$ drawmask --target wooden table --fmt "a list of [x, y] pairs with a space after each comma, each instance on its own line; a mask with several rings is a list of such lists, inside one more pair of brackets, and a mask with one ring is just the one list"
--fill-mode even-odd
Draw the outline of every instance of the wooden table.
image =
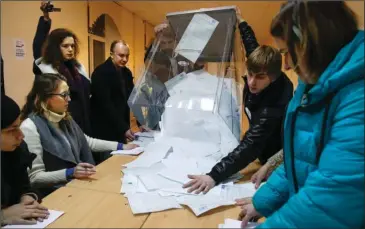
[[[226, 218], [236, 219], [240, 211], [240, 207], [230, 206], [221, 207], [212, 210], [198, 217], [186, 206], [182, 209], [176, 209], [148, 214], [137, 215], [133, 215], [127, 200], [124, 196], [120, 194], [122, 171], [121, 173], [122, 165], [135, 159], [135, 156], [114, 156], [97, 166], [97, 172], [91, 179], [85, 180], [74, 180], [68, 183], [66, 187], [61, 188], [50, 195], [43, 200], [43, 204], [50, 209], [65, 211], [64, 215], [47, 228], [68, 227], [85, 228], [173, 228], [177, 227], [184, 228], [217, 228], [218, 224], [223, 223]], [[244, 176], [240, 183], [249, 181], [250, 177], [259, 167], [258, 163], [254, 162], [241, 172]]]
[[147, 218], [148, 214], [138, 215], [133, 215], [129, 206], [126, 198], [119, 194], [107, 193], [84, 189], [65, 187], [63, 187], [48, 196], [43, 200], [43, 204], [50, 209], [63, 211], [66, 213], [46, 228], [140, 228]]
[[[143, 228], [217, 228], [219, 224], [222, 224], [226, 218], [237, 219], [239, 214], [241, 210], [240, 207], [232, 206], [225, 206], [217, 208], [205, 213], [198, 217], [186, 206], [182, 209], [178, 209], [170, 210], [162, 212], [151, 213], [148, 217], [147, 221], [143, 224]], [[248, 166], [240, 172], [245, 176], [238, 183], [250, 182], [249, 181], [253, 173], [259, 169], [260, 165], [257, 160]]]
[[148, 217], [142, 228], [217, 228], [219, 224], [222, 224], [226, 218], [237, 219], [238, 215], [240, 211], [240, 208], [235, 206], [230, 206], [220, 207], [212, 210], [198, 217], [196, 217], [192, 211], [187, 207], [185, 205], [183, 209], [177, 209], [165, 211], [163, 212], [151, 213]]
[[73, 180], [67, 184], [67, 187], [79, 188], [112, 193], [118, 194], [120, 193], [121, 185], [122, 171], [121, 173], [122, 165], [132, 161], [138, 157], [134, 156], [115, 155], [113, 156], [97, 166], [96, 169], [97, 171], [95, 175], [88, 179], [80, 180], [77, 179]]

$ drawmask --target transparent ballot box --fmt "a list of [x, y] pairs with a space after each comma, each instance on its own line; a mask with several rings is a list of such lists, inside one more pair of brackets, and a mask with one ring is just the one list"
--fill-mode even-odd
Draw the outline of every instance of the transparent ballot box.
[[235, 7], [222, 7], [216, 8], [170, 13], [165, 16], [168, 27], [159, 32], [146, 57], [145, 64], [128, 101], [132, 111], [139, 122], [155, 130], [160, 130], [162, 135], [218, 143], [232, 137], [239, 140], [241, 132], [241, 120], [242, 88], [239, 82], [243, 73], [243, 61], [242, 45], [236, 23]]

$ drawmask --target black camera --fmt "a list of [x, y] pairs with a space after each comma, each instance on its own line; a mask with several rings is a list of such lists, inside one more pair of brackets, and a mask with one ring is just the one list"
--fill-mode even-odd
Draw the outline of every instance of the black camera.
[[45, 12], [61, 12], [61, 8], [55, 8], [51, 1], [48, 1], [45, 6], [43, 10]]

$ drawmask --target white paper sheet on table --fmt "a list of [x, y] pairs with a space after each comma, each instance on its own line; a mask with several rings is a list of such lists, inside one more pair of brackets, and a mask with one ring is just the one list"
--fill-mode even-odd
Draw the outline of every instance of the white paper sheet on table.
[[254, 184], [250, 183], [244, 183], [246, 184], [241, 184], [227, 185], [223, 184], [221, 187], [221, 196], [223, 199], [235, 201], [234, 200], [241, 198], [253, 197], [256, 191]]
[[148, 167], [138, 167], [126, 168], [122, 167], [122, 170], [123, 174], [131, 174], [137, 176], [147, 175], [152, 174], [156, 174], [160, 171], [166, 168], [166, 166], [161, 162], [157, 162], [159, 163], [154, 163], [154, 164]]
[[1, 228], [43, 228], [47, 227], [47, 226], [55, 221], [61, 216], [65, 213], [63, 211], [49, 210], [50, 214], [48, 218], [49, 219], [46, 219], [42, 222], [37, 222], [37, 224], [31, 225], [8, 225]]
[[185, 194], [172, 192], [159, 190], [157, 192], [160, 196], [164, 197], [171, 196], [179, 197], [180, 196]]
[[122, 179], [121, 178], [122, 182], [120, 193], [130, 194], [137, 193], [143, 193], [148, 192], [148, 191], [144, 185], [138, 178], [138, 177], [131, 174], [125, 174], [123, 178]]
[[[231, 219], [225, 219], [225, 220], [224, 224], [219, 224], [218, 228], [241, 228], [241, 225], [242, 221], [235, 220]], [[245, 228], [249, 229], [250, 228], [254, 228], [261, 224], [259, 223], [249, 222], [247, 226]]]
[[193, 17], [183, 35], [179, 43], [176, 48], [175, 52], [185, 57], [194, 63], [195, 63], [205, 47], [219, 23], [218, 21], [204, 13], [196, 13]]
[[171, 180], [179, 183], [184, 184], [190, 181], [188, 177], [189, 174], [194, 175], [198, 175], [200, 174], [200, 170], [198, 168], [197, 164], [197, 160], [194, 158], [185, 157], [181, 155], [173, 153], [169, 155], [167, 159], [162, 160], [162, 163], [167, 167], [158, 173], [159, 175]]
[[139, 138], [130, 143], [134, 144], [138, 145], [138, 146], [146, 148], [149, 144], [155, 141], [155, 139], [154, 138], [144, 137], [137, 137]]
[[145, 213], [162, 211], [164, 210], [178, 208], [182, 208], [179, 204], [175, 199], [174, 197], [164, 197], [160, 196], [157, 192], [149, 192], [147, 193], [138, 193], [132, 194], [127, 196], [129, 204], [133, 213], [134, 214], [138, 214]]
[[154, 138], [155, 132], [156, 131], [152, 131], [148, 132], [137, 132], [133, 135], [138, 136], [138, 138], [142, 137], [143, 138]]
[[124, 165], [124, 166], [128, 168], [139, 167], [149, 167], [154, 164], [161, 161], [166, 155], [171, 148], [171, 145], [160, 141], [158, 142], [154, 142], [150, 144], [145, 148], [144, 153], [135, 160], [131, 162]]
[[144, 148], [142, 147], [138, 147], [130, 150], [120, 150], [112, 151], [111, 154], [114, 155], [138, 155], [142, 153], [143, 151], [144, 153]]
[[213, 209], [223, 206], [233, 205], [235, 203], [232, 201], [233, 202], [223, 201], [224, 200], [220, 201], [216, 200], [215, 202], [209, 203], [199, 203], [199, 201], [197, 201], [194, 203], [190, 203], [178, 202], [181, 204], [186, 205], [193, 211], [196, 216], [199, 216]]
[[150, 174], [146, 175], [138, 176], [138, 177], [142, 183], [143, 183], [147, 190], [152, 191], [165, 188], [180, 188], [181, 186], [181, 184], [165, 178], [157, 174]]
[[220, 150], [220, 145], [215, 143], [208, 142], [194, 141], [189, 139], [176, 137], [161, 137], [160, 141], [168, 142], [172, 147], [174, 152], [173, 154], [174, 156], [195, 157], [203, 157], [208, 156], [217, 152]]
[[158, 173], [159, 175], [165, 178], [179, 183], [182, 185], [190, 181], [190, 180], [188, 177], [189, 174], [194, 175], [200, 175], [200, 171], [198, 170], [193, 171], [193, 170], [188, 171], [184, 169], [180, 170], [175, 168], [175, 169], [172, 168], [168, 168], [163, 170]]
[[221, 186], [219, 185], [210, 190], [207, 194], [203, 195], [187, 195], [181, 196], [176, 198], [179, 203], [187, 206], [193, 211], [196, 216], [198, 216], [213, 209], [223, 206], [231, 205], [235, 205], [235, 201], [226, 200], [220, 197], [220, 194]]

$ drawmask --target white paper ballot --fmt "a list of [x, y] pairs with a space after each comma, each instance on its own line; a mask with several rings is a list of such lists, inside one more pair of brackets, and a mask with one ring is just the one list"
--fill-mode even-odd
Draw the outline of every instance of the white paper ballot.
[[148, 191], [152, 191], [165, 188], [180, 188], [181, 186], [182, 185], [178, 183], [165, 178], [159, 175], [155, 174], [150, 174], [146, 175], [138, 176], [139, 180], [142, 182], [147, 189]]
[[175, 86], [181, 83], [181, 81], [185, 80], [186, 78], [187, 80], [187, 76], [185, 72], [183, 72], [165, 82], [165, 85], [169, 93], [170, 93]]
[[[224, 224], [219, 224], [218, 228], [241, 228], [241, 225], [242, 221], [235, 220], [233, 219], [225, 219], [225, 220]], [[244, 228], [254, 228], [261, 224], [259, 223], [249, 222], [247, 226]]]
[[170, 196], [174, 196], [178, 197], [179, 196], [184, 195], [184, 194], [172, 192], [166, 191], [157, 190], [159, 191], [157, 191], [160, 196], [165, 197]]
[[182, 203], [178, 202], [181, 204], [186, 205], [193, 211], [196, 216], [199, 216], [206, 212], [207, 212], [213, 209], [217, 208], [221, 206], [233, 205], [235, 203], [233, 202], [221, 201], [217, 201], [210, 203], [199, 203], [199, 201], [195, 202], [197, 203]]
[[148, 191], [142, 182], [135, 176], [131, 174], [125, 174], [123, 178], [122, 179], [122, 184], [121, 188], [120, 193], [130, 194], [137, 193], [143, 193], [148, 192]]
[[[197, 162], [195, 158], [184, 157], [184, 156], [180, 154], [173, 153], [169, 155], [167, 159], [162, 160], [162, 162], [167, 168], [160, 171], [158, 174], [170, 180], [184, 184], [190, 181], [188, 177], [189, 174], [195, 175], [199, 175], [200, 171], [197, 166]], [[178, 168], [180, 169], [175, 169]]]
[[191, 61], [192, 61], [194, 64], [201, 54], [212, 35], [216, 28], [219, 23], [218, 21], [204, 13], [196, 13], [189, 24], [176, 48], [175, 52], [183, 56]]
[[[173, 181], [178, 182], [182, 185], [189, 182], [191, 179], [187, 178], [189, 174], [194, 175], [200, 175], [200, 171], [197, 169], [192, 169], [189, 171], [185, 169], [179, 169], [167, 168], [158, 173], [161, 176], [165, 178]], [[180, 168], [182, 168], [181, 166]]]
[[150, 132], [139, 132], [135, 133], [135, 136], [138, 136], [139, 139], [139, 137], [150, 138], [154, 138], [155, 132], [156, 131], [152, 131]]
[[31, 225], [8, 225], [2, 228], [45, 228], [50, 224], [56, 220], [62, 215], [65, 213], [62, 211], [49, 210], [50, 214], [48, 219], [46, 219], [42, 222], [37, 222], [37, 224]]
[[144, 148], [148, 146], [150, 143], [154, 142], [154, 139], [150, 138], [139, 138], [138, 140], [134, 140], [134, 141], [130, 143], [135, 144], [141, 146], [139, 147], [144, 147]]
[[143, 154], [133, 161], [124, 165], [124, 166], [128, 168], [139, 167], [149, 167], [154, 164], [161, 161], [166, 155], [167, 153], [171, 148], [171, 146], [166, 143], [160, 142], [153, 142], [146, 147]]
[[167, 167], [161, 162], [159, 162], [154, 164], [149, 167], [140, 167], [126, 168], [122, 168], [123, 175], [124, 174], [128, 174], [138, 176], [140, 176], [152, 174], [157, 174], [157, 173]]
[[138, 155], [142, 153], [143, 151], [144, 153], [144, 148], [142, 147], [138, 147], [130, 150], [122, 150], [112, 151], [111, 154], [114, 155]]
[[140, 193], [132, 194], [127, 196], [129, 204], [134, 215], [135, 214], [139, 214], [143, 213], [156, 212], [165, 210], [170, 209], [182, 208], [175, 199], [174, 197], [164, 197], [160, 196], [157, 192], [151, 192], [147, 193]]
[[234, 200], [241, 198], [253, 197], [256, 191], [254, 184], [250, 183], [245, 183], [247, 184], [241, 184], [227, 185], [223, 184], [221, 187], [221, 196], [223, 199], [235, 201]]
[[186, 195], [178, 197], [177, 196], [177, 201], [181, 204], [186, 205], [193, 211], [196, 216], [198, 216], [213, 209], [217, 208], [221, 206], [234, 205], [235, 201], [228, 200], [221, 198], [219, 193], [220, 193], [221, 186], [219, 185], [210, 190], [207, 194], [203, 195]]

